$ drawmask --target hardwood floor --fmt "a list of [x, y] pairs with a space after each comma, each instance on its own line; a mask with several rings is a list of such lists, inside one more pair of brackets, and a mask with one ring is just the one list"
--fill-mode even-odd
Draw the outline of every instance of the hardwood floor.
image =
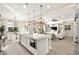
[[[74, 43], [74, 41], [72, 37], [67, 37], [65, 38], [62, 40], [55, 39], [57, 40], [52, 40], [52, 50], [50, 50], [50, 52], [46, 55], [72, 55], [77, 54], [75, 55], [79, 54], [79, 50], [78, 52], [79, 46], [78, 45]], [[7, 42], [8, 47], [5, 48], [5, 55], [32, 55], [29, 51], [22, 46], [17, 42]]]
[[7, 46], [3, 49], [6, 49], [4, 51], [4, 55], [31, 55], [31, 53], [26, 49], [22, 46], [16, 41], [17, 42], [12, 41], [14, 42], [7, 42]]
[[49, 50], [51, 51], [47, 54], [50, 55], [71, 55], [75, 54], [74, 51], [75, 53], [75, 48], [74, 43], [75, 45], [73, 38], [71, 37], [67, 37], [65, 38], [62, 40], [55, 39], [57, 40], [52, 40], [52, 50]]

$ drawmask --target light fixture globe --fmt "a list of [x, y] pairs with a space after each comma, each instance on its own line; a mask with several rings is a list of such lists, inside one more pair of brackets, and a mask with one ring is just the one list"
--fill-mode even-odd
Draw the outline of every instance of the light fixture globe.
[[25, 3], [25, 5], [29, 5], [29, 3]]
[[43, 7], [43, 5], [40, 5], [40, 7]]

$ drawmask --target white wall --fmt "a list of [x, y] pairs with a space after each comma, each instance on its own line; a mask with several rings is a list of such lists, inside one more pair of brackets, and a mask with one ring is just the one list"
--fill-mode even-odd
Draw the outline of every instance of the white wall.
[[17, 22], [17, 27], [18, 27], [20, 32], [24, 32], [25, 30], [25, 22], [23, 21], [19, 22]]
[[73, 37], [74, 35], [74, 22], [72, 18], [70, 21], [65, 21], [64, 25], [70, 25], [70, 30], [65, 30], [65, 36]]
[[3, 24], [4, 25], [3, 21], [0, 21], [0, 28]]

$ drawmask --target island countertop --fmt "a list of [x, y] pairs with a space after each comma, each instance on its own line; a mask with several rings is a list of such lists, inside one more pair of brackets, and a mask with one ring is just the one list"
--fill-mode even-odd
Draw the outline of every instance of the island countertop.
[[48, 38], [46, 39], [50, 38], [50, 35], [42, 34], [34, 33], [33, 36], [29, 37], [34, 40], [40, 40], [45, 39]]

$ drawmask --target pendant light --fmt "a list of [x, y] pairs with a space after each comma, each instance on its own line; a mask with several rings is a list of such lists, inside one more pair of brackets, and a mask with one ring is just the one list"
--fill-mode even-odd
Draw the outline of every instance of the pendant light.
[[35, 10], [33, 10], [33, 24], [35, 24]]
[[43, 5], [40, 5], [40, 20], [42, 20], [42, 9]]
[[16, 21], [16, 17], [14, 17], [14, 21], [15, 19], [14, 23], [14, 27], [16, 27], [17, 26]]
[[35, 10], [33, 10], [33, 20], [35, 20]]
[[43, 5], [40, 5], [40, 19], [39, 20], [42, 25], [44, 21], [44, 20], [42, 16], [42, 11]]
[[28, 15], [28, 21], [30, 17], [29, 18], [30, 14], [29, 12]]
[[26, 14], [28, 15], [28, 24], [30, 24], [30, 19], [29, 21], [30, 17], [30, 13]]

